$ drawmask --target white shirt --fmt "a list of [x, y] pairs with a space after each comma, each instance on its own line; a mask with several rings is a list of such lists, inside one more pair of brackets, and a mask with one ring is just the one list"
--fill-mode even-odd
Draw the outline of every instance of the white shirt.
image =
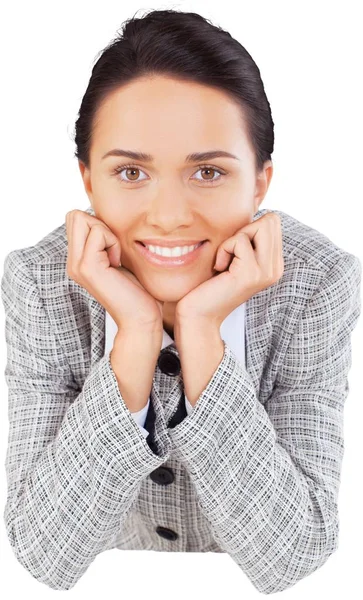
[[[221, 337], [228, 345], [242, 364], [246, 364], [245, 359], [245, 302], [230, 313], [222, 323], [220, 327], [220, 333]], [[106, 310], [105, 329], [105, 354], [109, 353], [113, 346], [115, 336], [118, 330], [117, 326], [110, 314]], [[148, 437], [149, 433], [143, 426], [145, 422], [150, 402], [150, 395], [147, 404], [139, 411], [131, 413], [138, 424], [144, 437]], [[161, 350], [166, 347], [174, 343], [173, 339], [169, 335], [164, 328]], [[184, 393], [187, 414], [189, 414], [193, 408]]]

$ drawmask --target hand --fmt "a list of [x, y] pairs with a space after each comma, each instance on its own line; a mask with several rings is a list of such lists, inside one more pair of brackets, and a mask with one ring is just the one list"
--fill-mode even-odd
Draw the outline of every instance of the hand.
[[103, 221], [83, 211], [76, 209], [66, 213], [66, 230], [68, 241], [67, 275], [88, 291], [108, 312], [116, 323], [119, 329], [126, 330], [148, 327], [153, 330], [160, 328], [161, 336], [163, 330], [162, 303], [158, 301], [149, 294], [134, 275], [121, 265], [121, 252], [120, 243], [117, 237]]
[[270, 212], [241, 228], [231, 237], [224, 241], [217, 250], [215, 269], [223, 272], [215, 275], [195, 288], [181, 299], [176, 306], [176, 318], [180, 320], [185, 319], [188, 323], [195, 318], [204, 323], [213, 323], [219, 328], [224, 319], [235, 309], [255, 294], [275, 283], [282, 277], [284, 270], [284, 264], [282, 252], [281, 218], [275, 213]]

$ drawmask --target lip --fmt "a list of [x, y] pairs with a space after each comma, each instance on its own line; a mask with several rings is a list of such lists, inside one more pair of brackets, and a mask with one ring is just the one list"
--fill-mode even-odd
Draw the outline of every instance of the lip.
[[197, 259], [200, 255], [202, 251], [206, 244], [206, 241], [203, 241], [199, 247], [183, 256], [167, 257], [161, 256], [153, 253], [148, 250], [147, 247], [143, 246], [141, 242], [136, 242], [137, 247], [142, 256], [152, 264], [158, 266], [175, 268], [176, 267], [185, 266], [189, 265]]

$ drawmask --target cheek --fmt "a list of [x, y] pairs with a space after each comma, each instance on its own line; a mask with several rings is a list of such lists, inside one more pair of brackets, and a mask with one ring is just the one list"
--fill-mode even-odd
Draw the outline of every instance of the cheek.
[[130, 250], [134, 250], [135, 248], [135, 240], [133, 240], [128, 231], [123, 228], [119, 228], [114, 230], [115, 234], [117, 237], [120, 243], [122, 251], [126, 253], [130, 253]]
[[233, 215], [229, 214], [228, 217], [224, 222], [221, 228], [223, 232], [223, 240], [233, 236], [237, 231], [244, 227], [252, 221], [252, 216], [247, 210], [243, 212], [239, 211]]

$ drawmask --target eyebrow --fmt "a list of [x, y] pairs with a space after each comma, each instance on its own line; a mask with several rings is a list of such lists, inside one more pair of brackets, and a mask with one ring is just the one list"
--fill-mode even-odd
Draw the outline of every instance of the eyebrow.
[[[226, 151], [222, 150], [212, 150], [214, 151], [198, 152], [192, 153], [186, 156], [185, 162], [189, 163], [191, 162], [204, 161], [215, 158], [220, 157], [225, 157], [234, 159], [239, 160], [238, 157]], [[146, 162], [153, 162], [154, 157], [146, 153], [133, 151], [129, 150], [119, 149], [114, 149], [109, 151], [101, 157], [104, 159], [110, 156], [115, 156], [119, 157], [123, 156], [135, 160]]]

